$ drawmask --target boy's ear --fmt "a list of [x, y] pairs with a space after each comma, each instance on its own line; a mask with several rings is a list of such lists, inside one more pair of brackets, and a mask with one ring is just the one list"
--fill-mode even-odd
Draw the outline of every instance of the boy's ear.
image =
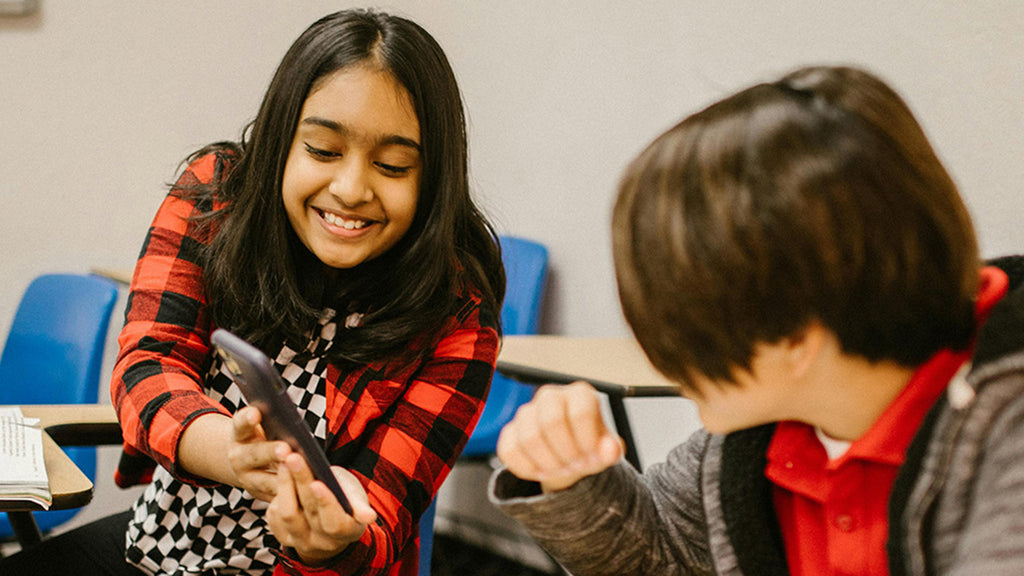
[[807, 375], [825, 347], [830, 333], [828, 329], [816, 321], [812, 321], [787, 340], [786, 360], [792, 375], [799, 378]]

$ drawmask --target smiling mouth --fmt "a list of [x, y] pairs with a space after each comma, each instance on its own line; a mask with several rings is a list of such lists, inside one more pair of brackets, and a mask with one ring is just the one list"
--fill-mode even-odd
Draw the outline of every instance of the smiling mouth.
[[361, 229], [373, 223], [372, 221], [367, 220], [347, 219], [332, 213], [318, 210], [322, 218], [330, 225], [349, 230], [356, 230]]

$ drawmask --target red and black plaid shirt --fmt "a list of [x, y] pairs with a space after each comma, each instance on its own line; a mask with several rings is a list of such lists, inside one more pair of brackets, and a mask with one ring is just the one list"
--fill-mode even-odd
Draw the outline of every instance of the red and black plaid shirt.
[[[482, 318], [494, 318], [497, 314], [481, 312], [478, 294], [466, 294], [434, 351], [413, 369], [397, 370], [385, 362], [343, 371], [332, 365], [327, 368], [326, 416], [330, 460], [348, 468], [361, 480], [380, 519], [328, 569], [305, 567], [294, 557], [280, 551], [276, 574], [416, 574], [418, 519], [450, 471], [480, 416], [497, 357], [498, 339], [494, 325], [482, 325]], [[180, 434], [197, 416], [212, 412], [230, 413], [231, 409], [207, 395], [204, 369], [210, 365], [212, 324], [208, 315], [198, 251], [205, 239], [198, 235], [190, 218], [198, 214], [195, 203], [172, 189], [154, 219], [133, 276], [124, 327], [119, 337], [120, 352], [113, 373], [111, 393], [124, 434], [124, 453], [115, 478], [120, 486], [148, 482], [156, 462], [184, 482], [201, 485], [204, 480], [190, 476], [178, 466], [177, 451]], [[211, 183], [225, 171], [225, 158], [209, 155], [192, 162], [178, 184]]]

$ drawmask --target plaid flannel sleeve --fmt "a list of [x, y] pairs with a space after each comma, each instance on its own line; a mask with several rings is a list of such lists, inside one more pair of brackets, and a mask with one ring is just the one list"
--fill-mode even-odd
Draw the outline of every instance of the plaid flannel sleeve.
[[[349, 415], [334, 445], [340, 447], [330, 455], [332, 462], [346, 467], [362, 481], [371, 504], [378, 513], [378, 521], [368, 527], [362, 537], [326, 567], [306, 567], [291, 553], [283, 552], [275, 574], [324, 576], [338, 574], [415, 574], [415, 546], [406, 546], [418, 537], [418, 522], [463, 449], [482, 412], [497, 358], [498, 340], [493, 314], [482, 308], [478, 299], [467, 297], [452, 319], [453, 329], [437, 345], [428, 361], [411, 374], [407, 384], [394, 375], [380, 386], [382, 390], [401, 389], [394, 401], [385, 401], [378, 395], [362, 393], [355, 406], [344, 408], [341, 402], [334, 403], [340, 411], [348, 410]], [[371, 368], [358, 379], [367, 381]]]
[[[201, 241], [190, 218], [198, 213], [195, 203], [182, 198], [173, 188], [160, 207], [149, 230], [133, 275], [125, 315], [125, 324], [118, 338], [120, 350], [112, 375], [111, 395], [122, 429], [125, 449], [115, 479], [122, 487], [149, 480], [154, 461], [185, 480], [203, 482], [186, 474], [176, 466], [178, 441], [184, 428], [200, 414], [227, 411], [202, 392], [200, 371], [209, 354], [209, 326], [203, 289], [203, 272], [198, 262]], [[211, 154], [198, 159], [185, 170], [175, 187], [209, 182], [220, 170], [221, 159]]]

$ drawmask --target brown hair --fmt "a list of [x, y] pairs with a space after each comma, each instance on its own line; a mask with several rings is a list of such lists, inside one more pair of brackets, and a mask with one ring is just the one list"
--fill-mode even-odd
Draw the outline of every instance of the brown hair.
[[613, 247], [621, 302], [627, 319], [642, 347], [659, 370], [689, 388], [695, 375], [728, 383], [736, 368], [749, 369], [755, 345], [793, 336], [814, 319], [835, 333], [845, 353], [916, 367], [941, 348], [967, 346], [973, 331], [973, 305], [980, 263], [973, 225], [956, 188], [905, 102], [883, 82], [865, 71], [837, 66], [799, 69], [774, 83], [752, 86], [689, 117], [656, 139], [628, 168], [621, 184], [613, 221]]

